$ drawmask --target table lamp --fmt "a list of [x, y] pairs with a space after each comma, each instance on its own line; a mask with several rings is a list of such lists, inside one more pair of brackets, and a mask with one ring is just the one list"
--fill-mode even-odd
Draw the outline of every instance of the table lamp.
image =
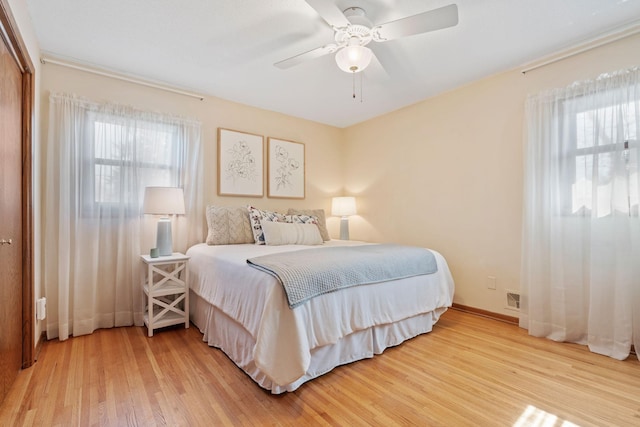
[[143, 211], [146, 214], [163, 215], [158, 221], [157, 230], [157, 241], [156, 245], [159, 256], [167, 256], [172, 255], [172, 239], [171, 220], [169, 215], [180, 215], [185, 214], [185, 209], [183, 189], [175, 187], [146, 187], [144, 196]]
[[332, 215], [341, 217], [340, 232], [340, 240], [349, 240], [349, 235], [348, 216], [356, 214], [356, 206], [355, 197], [334, 197], [332, 200]]

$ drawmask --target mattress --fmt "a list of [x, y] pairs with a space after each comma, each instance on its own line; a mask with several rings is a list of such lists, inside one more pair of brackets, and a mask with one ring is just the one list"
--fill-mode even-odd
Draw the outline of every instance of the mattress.
[[[367, 285], [357, 286], [318, 296], [293, 309], [289, 309], [282, 285], [272, 276], [247, 265], [246, 258], [274, 253], [308, 249], [318, 247], [297, 245], [271, 246], [249, 244], [213, 246], [198, 244], [189, 249], [189, 284], [192, 294], [190, 311], [192, 322], [199, 328], [208, 344], [221, 349], [258, 384], [274, 393], [294, 390], [307, 381], [327, 372], [336, 366], [378, 354], [387, 348], [422, 333], [429, 332], [439, 316], [452, 304], [454, 285], [446, 260], [434, 250], [438, 268], [437, 273]], [[322, 247], [364, 244], [352, 241], [328, 241]]]

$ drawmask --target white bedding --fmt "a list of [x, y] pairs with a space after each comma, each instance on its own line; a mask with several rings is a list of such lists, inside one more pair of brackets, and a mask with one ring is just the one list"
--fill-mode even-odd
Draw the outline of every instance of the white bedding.
[[[251, 336], [255, 346], [250, 352], [255, 369], [268, 378], [268, 383], [278, 387], [265, 386], [273, 391], [308, 376], [313, 352], [337, 343], [344, 338], [373, 327], [388, 325], [413, 318], [423, 314], [435, 312], [432, 322], [452, 303], [454, 284], [446, 262], [440, 254], [434, 251], [438, 267], [438, 273], [375, 284], [358, 286], [319, 296], [292, 310], [288, 306], [282, 286], [273, 276], [246, 265], [247, 258], [273, 253], [307, 249], [319, 246], [270, 246], [249, 244], [216, 246], [201, 244], [189, 248], [189, 285], [193, 293], [216, 309], [218, 315], [223, 314], [238, 324]], [[322, 247], [337, 245], [355, 245], [363, 243], [350, 241], [328, 241]], [[234, 361], [257, 381], [256, 376], [225, 350]], [[258, 381], [264, 388], [266, 383]], [[196, 324], [203, 330], [205, 326]]]

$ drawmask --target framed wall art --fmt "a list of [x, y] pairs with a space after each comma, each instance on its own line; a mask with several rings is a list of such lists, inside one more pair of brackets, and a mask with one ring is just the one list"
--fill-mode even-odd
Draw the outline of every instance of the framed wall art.
[[268, 197], [277, 198], [296, 198], [301, 199], [305, 198], [305, 147], [303, 143], [296, 142], [273, 138], [268, 138], [268, 153], [267, 157], [268, 171], [267, 190]]
[[226, 129], [218, 127], [218, 195], [224, 196], [264, 197], [264, 140], [263, 136]]

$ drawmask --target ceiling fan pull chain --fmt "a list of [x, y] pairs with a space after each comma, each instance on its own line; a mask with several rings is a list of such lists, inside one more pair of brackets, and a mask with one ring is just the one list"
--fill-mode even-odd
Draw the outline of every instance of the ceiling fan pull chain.
[[352, 92], [352, 96], [354, 100], [356, 98], [355, 77], [355, 72], [352, 72], [352, 86], [353, 84]]
[[[356, 100], [356, 76], [355, 78], [356, 73], [352, 71], [352, 98]], [[363, 100], [363, 72], [359, 72], [360, 78], [360, 101], [362, 104]]]

